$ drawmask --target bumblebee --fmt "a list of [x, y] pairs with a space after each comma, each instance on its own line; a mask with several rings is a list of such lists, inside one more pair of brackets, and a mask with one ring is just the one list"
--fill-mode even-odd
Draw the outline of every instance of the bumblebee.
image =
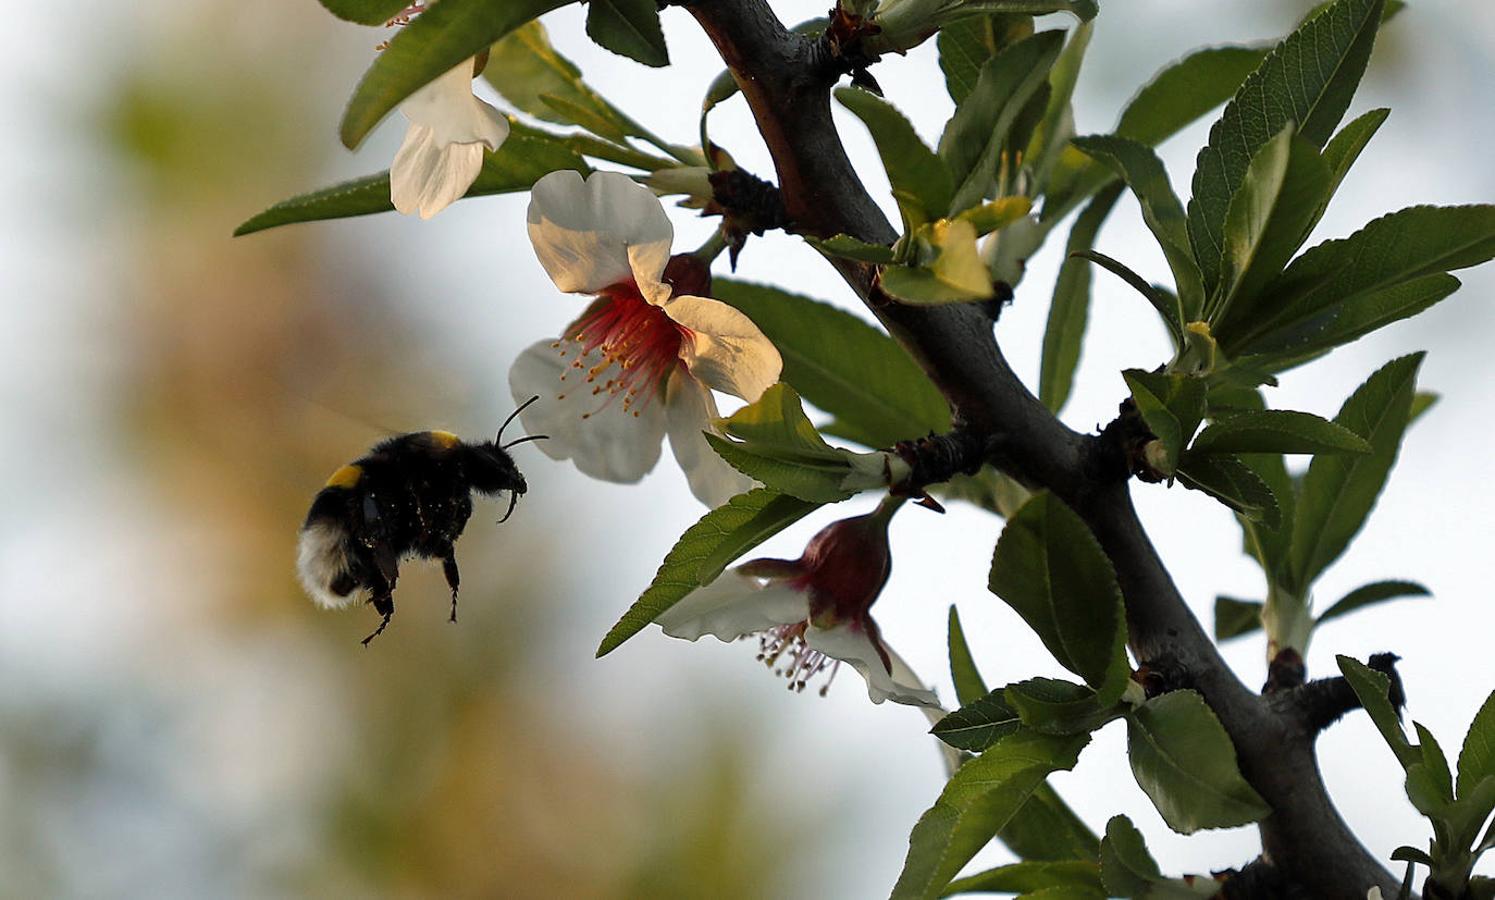
[[315, 497], [299, 535], [298, 572], [306, 592], [319, 606], [335, 609], [369, 602], [383, 618], [376, 629], [362, 641], [365, 646], [386, 628], [394, 612], [393, 595], [402, 561], [412, 558], [439, 559], [451, 593], [451, 621], [456, 621], [459, 574], [453, 548], [473, 510], [471, 491], [492, 497], [508, 490], [511, 501], [501, 523], [511, 516], [519, 495], [526, 493], [526, 482], [507, 450], [520, 443], [545, 437], [536, 434], [501, 445], [503, 430], [535, 397], [508, 416], [494, 441], [471, 445], [448, 431], [431, 431], [402, 434], [379, 443], [369, 454], [337, 470]]

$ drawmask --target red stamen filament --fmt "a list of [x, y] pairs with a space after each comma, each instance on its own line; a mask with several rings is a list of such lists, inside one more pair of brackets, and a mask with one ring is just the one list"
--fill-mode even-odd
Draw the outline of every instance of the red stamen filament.
[[[682, 341], [692, 333], [673, 321], [662, 309], [645, 301], [631, 282], [609, 288], [600, 295], [603, 301], [574, 324], [566, 336], [567, 340], [580, 346], [571, 366], [585, 370], [593, 395], [608, 394], [604, 404], [621, 395], [624, 408], [637, 416], [659, 390], [675, 367], [682, 364], [679, 354]], [[602, 358], [587, 368], [582, 360], [595, 353]], [[600, 383], [596, 380], [604, 374], [608, 376]]]

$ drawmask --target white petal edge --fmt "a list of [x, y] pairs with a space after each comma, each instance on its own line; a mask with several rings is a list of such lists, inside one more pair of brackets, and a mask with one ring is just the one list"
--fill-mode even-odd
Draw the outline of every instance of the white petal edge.
[[693, 374], [711, 388], [754, 402], [760, 398], [765, 390], [779, 380], [782, 368], [782, 359], [776, 348], [746, 315], [721, 301], [687, 295], [675, 297], [663, 307], [672, 320], [690, 330], [693, 337], [682, 343], [681, 356]]
[[889, 650], [892, 673], [885, 668], [876, 646], [864, 630], [845, 624], [826, 629], [812, 627], [806, 630], [805, 641], [810, 647], [850, 665], [858, 671], [866, 681], [869, 697], [873, 703], [880, 704], [886, 700], [907, 705], [926, 707], [939, 707], [939, 702], [934, 692], [926, 688], [902, 659]]
[[657, 305], [667, 301], [671, 289], [661, 281], [669, 256], [674, 232], [661, 204], [651, 191], [616, 172], [594, 172], [584, 181], [578, 172], [566, 170], [551, 173], [538, 180], [532, 188], [527, 218], [529, 236], [539, 260], [559, 290], [571, 293], [595, 294], [612, 285], [634, 280], [645, 299]]
[[469, 59], [421, 88], [400, 104], [401, 111], [413, 124], [431, 129], [438, 145], [463, 144], [482, 144], [495, 152], [509, 134], [509, 123], [497, 109], [474, 95], [471, 88], [473, 73], [473, 60]]
[[405, 214], [418, 213], [422, 219], [429, 219], [466, 194], [481, 169], [483, 150], [481, 144], [438, 144], [429, 128], [412, 124], [390, 168], [391, 200], [397, 210]]
[[695, 497], [709, 507], [715, 508], [736, 495], [752, 489], [756, 483], [732, 467], [713, 451], [703, 435], [705, 431], [716, 431], [712, 422], [719, 414], [710, 390], [687, 371], [678, 367], [671, 376], [666, 388], [665, 401], [667, 430], [672, 451]]
[[808, 595], [798, 590], [744, 575], [736, 570], [728, 570], [712, 582], [689, 593], [655, 620], [668, 636], [694, 641], [705, 635], [711, 635], [726, 643], [774, 627], [805, 621], [809, 613]]
[[666, 415], [659, 398], [641, 408], [638, 415], [623, 407], [622, 398], [592, 391], [595, 385], [608, 380], [609, 372], [600, 373], [594, 382], [587, 382], [587, 369], [601, 362], [600, 353], [581, 358], [582, 368], [573, 365], [582, 349], [576, 341], [537, 341], [516, 358], [509, 372], [510, 390], [517, 404], [538, 394], [540, 398], [519, 415], [527, 434], [547, 434], [550, 439], [534, 442], [546, 455], [558, 460], [570, 459], [582, 473], [601, 480], [622, 483], [635, 483], [653, 468], [661, 455]]

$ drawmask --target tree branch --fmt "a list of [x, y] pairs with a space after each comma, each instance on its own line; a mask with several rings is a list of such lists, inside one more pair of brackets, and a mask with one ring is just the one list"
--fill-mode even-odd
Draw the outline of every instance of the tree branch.
[[[829, 260], [890, 332], [909, 351], [949, 401], [958, 430], [983, 435], [990, 462], [1027, 485], [1052, 491], [1083, 516], [1115, 567], [1125, 599], [1131, 649], [1142, 664], [1159, 657], [1185, 669], [1233, 739], [1243, 774], [1275, 810], [1260, 826], [1265, 855], [1292, 881], [1300, 882], [1320, 897], [1362, 900], [1373, 884], [1392, 897], [1400, 886], [1358, 842], [1331, 805], [1316, 766], [1312, 732], [1293, 719], [1279, 715], [1235, 677], [1173, 583], [1135, 514], [1124, 477], [1107, 442], [1069, 430], [1028, 391], [1006, 362], [995, 339], [992, 319], [977, 305], [914, 307], [896, 303], [878, 288], [876, 266], [842, 259]], [[686, 6], [716, 46], [744, 94], [775, 163], [785, 208], [796, 232], [826, 238], [841, 232], [871, 243], [890, 244], [898, 236], [859, 179], [831, 122], [830, 95], [836, 72], [823, 65], [826, 49], [787, 30], [764, 0], [698, 0]]]

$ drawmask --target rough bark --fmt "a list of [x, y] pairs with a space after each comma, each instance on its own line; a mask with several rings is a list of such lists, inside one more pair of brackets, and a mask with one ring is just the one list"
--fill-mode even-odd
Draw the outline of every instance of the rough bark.
[[[1052, 491], [1084, 517], [1115, 567], [1125, 599], [1131, 649], [1141, 664], [1157, 659], [1184, 670], [1232, 736], [1243, 774], [1275, 810], [1260, 826], [1264, 856], [1291, 881], [1301, 883], [1319, 897], [1362, 900], [1372, 885], [1393, 897], [1400, 886], [1355, 838], [1328, 799], [1313, 752], [1314, 731], [1298, 716], [1285, 715], [1249, 689], [1228, 668], [1166, 571], [1132, 506], [1124, 466], [1119, 473], [1104, 440], [1072, 431], [1051, 414], [1016, 377], [1001, 353], [988, 312], [973, 304], [923, 308], [896, 304], [878, 289], [875, 266], [834, 258], [833, 265], [897, 341], [908, 349], [950, 403], [957, 428], [981, 435], [990, 462], [1027, 485]], [[795, 232], [821, 237], [844, 233], [865, 241], [888, 244], [898, 236], [860, 181], [831, 122], [830, 90], [840, 72], [822, 43], [789, 33], [764, 0], [700, 0], [685, 5], [713, 42], [741, 88], [774, 161], [786, 212]]]

